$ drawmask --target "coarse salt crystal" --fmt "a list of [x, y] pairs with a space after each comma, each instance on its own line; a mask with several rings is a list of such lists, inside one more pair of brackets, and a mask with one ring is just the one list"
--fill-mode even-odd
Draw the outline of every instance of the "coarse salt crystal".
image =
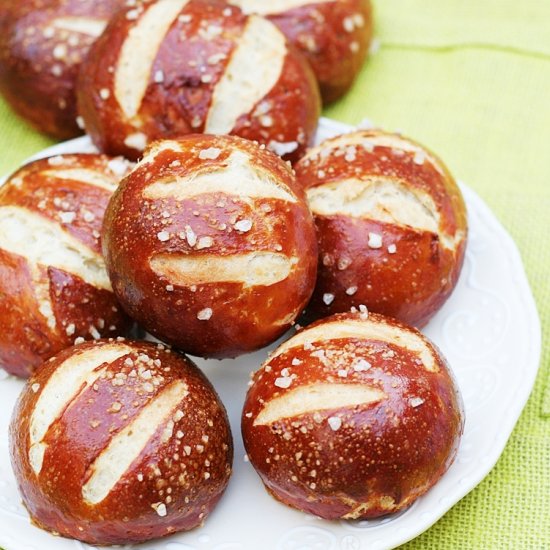
[[338, 376], [342, 378], [347, 378], [348, 374], [347, 370], [343, 369], [339, 369], [341, 370], [338, 370]]
[[209, 147], [211, 148], [204, 149], [200, 151], [199, 156], [200, 159], [205, 160], [205, 159], [214, 160], [218, 158], [221, 153], [221, 149], [214, 147]]
[[102, 88], [99, 92], [101, 99], [106, 100], [110, 97], [110, 90], [106, 88]]
[[423, 404], [425, 402], [424, 399], [423, 399], [419, 397], [413, 397], [409, 399], [409, 404], [414, 408], [416, 408]]
[[63, 59], [66, 57], [67, 53], [67, 46], [64, 44], [59, 44], [54, 47], [52, 54], [54, 58], [57, 59]]
[[205, 321], [209, 320], [212, 316], [214, 311], [210, 308], [205, 308], [197, 313], [197, 319], [202, 320], [200, 321]]
[[139, 17], [140, 11], [137, 9], [131, 9], [133, 10], [129, 10], [126, 14], [126, 19], [129, 20], [135, 20]]
[[185, 233], [186, 239], [189, 245], [189, 246], [194, 247], [197, 242], [197, 235], [189, 225], [185, 226]]
[[426, 159], [425, 153], [421, 151], [417, 151], [414, 156], [413, 161], [415, 164], [420, 166], [423, 165]]
[[76, 212], [62, 212], [58, 215], [62, 223], [66, 224], [71, 223], [75, 220], [76, 216]]
[[63, 156], [62, 155], [59, 155], [48, 158], [48, 164], [52, 166], [59, 166], [63, 164], [64, 164], [65, 160]]
[[369, 232], [368, 246], [373, 249], [378, 249], [382, 247], [382, 236], [379, 234], [371, 232]]
[[282, 142], [271, 140], [267, 146], [269, 150], [280, 156], [284, 156], [285, 155], [293, 152], [297, 149], [299, 145], [296, 141], [288, 142]]
[[170, 238], [170, 234], [166, 231], [162, 231], [157, 234], [158, 241], [165, 242], [169, 240]]
[[330, 427], [333, 431], [335, 431], [339, 430], [342, 424], [341, 418], [337, 417], [329, 417], [328, 419], [328, 423]]
[[211, 237], [206, 236], [198, 239], [197, 245], [197, 249], [199, 250], [207, 248], [209, 248], [213, 245], [214, 241]]
[[292, 380], [290, 377], [280, 377], [275, 380], [274, 385], [280, 388], [286, 389], [290, 387]]
[[83, 215], [84, 220], [89, 223], [93, 222], [95, 220], [95, 216], [92, 212], [86, 211]]
[[362, 372], [368, 370], [372, 367], [371, 363], [367, 361], [364, 359], [359, 359], [354, 363], [353, 367], [356, 372]]
[[167, 515], [167, 511], [166, 506], [164, 503], [156, 503], [158, 504], [153, 504], [152, 507], [160, 517], [164, 517]]
[[35, 393], [37, 393], [40, 387], [40, 384], [36, 383], [34, 383], [31, 387], [32, 391]]
[[357, 292], [358, 288], [357, 286], [353, 286], [346, 289], [346, 294], [350, 296], [354, 295]]
[[323, 301], [326, 305], [330, 305], [334, 300], [335, 298], [334, 294], [326, 293], [323, 296]]
[[164, 72], [161, 70], [157, 70], [154, 75], [154, 82], [157, 83], [162, 83], [164, 80]]
[[234, 224], [234, 228], [238, 231], [243, 232], [249, 232], [253, 225], [251, 220], [248, 220], [244, 219], [246, 220], [241, 220]]
[[388, 250], [387, 248], [389, 254], [395, 254], [397, 250], [397, 248], [395, 244], [392, 244], [388, 246]]
[[355, 27], [355, 23], [352, 17], [346, 17], [343, 21], [343, 26], [345, 31], [349, 33], [353, 32], [353, 31]]

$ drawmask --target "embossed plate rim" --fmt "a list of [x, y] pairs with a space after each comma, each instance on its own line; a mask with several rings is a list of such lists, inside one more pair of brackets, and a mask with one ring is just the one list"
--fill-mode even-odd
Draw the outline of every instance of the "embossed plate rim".
[[[271, 511], [284, 524], [295, 525], [284, 533], [270, 547], [287, 550], [291, 533], [323, 537], [325, 550], [335, 550], [339, 548], [362, 549], [368, 546], [369, 550], [392, 548], [414, 538], [430, 527], [455, 504], [482, 481], [497, 462], [530, 395], [538, 370], [541, 348], [541, 332], [539, 318], [518, 249], [510, 236], [479, 196], [465, 185], [461, 184], [469, 208], [498, 238], [500, 258], [509, 264], [510, 270], [504, 276], [509, 283], [514, 283], [515, 297], [521, 301], [521, 309], [514, 312], [513, 322], [519, 317], [528, 329], [521, 334], [526, 335], [520, 346], [524, 360], [521, 372], [521, 383], [516, 387], [507, 411], [501, 419], [497, 433], [486, 434], [483, 430], [477, 436], [491, 436], [493, 444], [489, 453], [468, 460], [477, 464], [471, 473], [466, 462], [467, 477], [456, 475], [462, 468], [455, 463], [449, 471], [431, 491], [408, 510], [396, 517], [376, 522], [368, 522], [366, 530], [359, 524], [344, 522], [329, 523], [284, 507], [265, 495], [250, 465], [242, 466], [242, 448], [237, 422], [233, 421], [236, 448], [235, 469], [250, 487], [258, 502], [243, 502], [254, 513]], [[6, 550], [20, 550], [23, 545], [30, 550], [35, 546], [41, 550], [56, 550], [74, 548], [85, 549], [92, 548], [78, 542], [54, 537], [29, 525], [27, 520], [2, 509], [2, 487], [12, 483], [5, 437], [0, 437], [0, 545]], [[216, 542], [216, 528], [220, 521], [220, 511], [229, 508], [228, 502], [238, 497], [244, 481], [237, 488], [233, 478], [226, 496], [202, 529], [135, 547], [145, 550], [172, 550], [256, 548], [244, 539], [253, 529], [262, 529], [259, 521], [240, 526], [246, 535], [240, 539], [238, 523], [231, 533], [237, 540], [224, 540]], [[93, 147], [86, 136], [47, 148], [32, 159], [68, 152], [93, 152]], [[349, 125], [322, 118], [318, 135], [319, 139], [351, 130]], [[0, 399], [10, 402], [15, 399], [20, 383], [10, 378], [0, 378]], [[236, 382], [237, 376], [223, 380], [226, 372], [236, 368], [236, 363], [225, 368], [216, 363], [213, 381], [219, 390]], [[254, 361], [253, 365], [259, 365], [259, 353], [243, 359], [242, 363]], [[213, 368], [206, 361], [198, 360], [199, 364], [208, 370]], [[436, 505], [423, 512], [423, 508], [437, 499]], [[434, 320], [427, 328], [428, 332], [440, 321]], [[230, 402], [228, 408], [241, 409]], [[5, 426], [7, 415], [0, 416]], [[235, 388], [226, 390], [232, 396]], [[2, 468], [6, 469], [6, 474], [2, 476]], [[435, 497], [443, 492], [445, 497]], [[264, 541], [261, 546], [268, 548]]]

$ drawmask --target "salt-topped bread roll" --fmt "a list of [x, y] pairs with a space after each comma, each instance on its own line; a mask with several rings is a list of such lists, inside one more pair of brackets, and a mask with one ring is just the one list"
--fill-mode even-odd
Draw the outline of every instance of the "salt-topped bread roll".
[[121, 338], [82, 344], [65, 350], [49, 361], [27, 382], [14, 411], [10, 428], [11, 460], [23, 501], [35, 524], [49, 531], [97, 545], [139, 542], [194, 528], [202, 523], [221, 497], [230, 477], [233, 450], [230, 430], [225, 409], [208, 380], [190, 360], [160, 345], [127, 341]]
[[455, 287], [463, 264], [467, 234], [466, 207], [461, 193], [454, 179], [440, 159], [420, 144], [396, 134], [373, 130], [355, 132], [331, 139], [312, 149], [295, 167], [298, 180], [306, 190], [309, 204], [315, 219], [319, 244], [319, 273], [316, 289], [308, 310], [309, 316], [320, 317], [364, 304], [372, 311], [395, 317], [412, 325], [423, 326], [441, 308]]
[[323, 101], [329, 103], [339, 98], [347, 92], [357, 76], [366, 58], [372, 37], [373, 26], [371, 0], [230, 0], [230, 3], [240, 6], [245, 13], [256, 13], [264, 16], [278, 26], [292, 44], [302, 52], [310, 63], [318, 80]]
[[374, 314], [369, 315], [363, 305], [359, 312], [335, 315], [307, 327], [276, 349], [253, 378], [244, 406], [242, 418], [242, 433], [248, 457], [270, 493], [281, 502], [325, 519], [369, 519], [403, 510], [432, 487], [450, 466], [456, 454], [464, 424], [462, 401], [456, 385], [443, 357], [434, 345], [417, 331], [392, 319]]
[[61, 139], [67, 139], [83, 133], [77, 122], [75, 87], [79, 68], [91, 45], [102, 32], [111, 16], [125, 4], [124, 0], [4, 0], [0, 11], [0, 91], [16, 111], [41, 131]]
[[130, 168], [130, 164], [122, 159], [90, 154], [72, 154], [52, 157], [30, 163], [14, 173], [0, 189], [0, 367], [17, 376], [28, 377], [42, 362], [80, 339], [94, 339], [125, 334], [130, 326], [130, 321], [119, 306], [113, 293], [101, 253], [100, 234], [105, 208], [120, 179]]
[[306, 305], [315, 284], [317, 249], [314, 226], [304, 195], [287, 163], [255, 143], [237, 137], [196, 135], [153, 143], [132, 173], [124, 179], [109, 205], [104, 222], [103, 251], [114, 291], [128, 313], [156, 337], [194, 355], [210, 357], [231, 357], [266, 346], [285, 332]]
[[305, 59], [287, 43], [284, 35], [274, 24], [258, 16], [246, 16], [236, 7], [219, 0], [149, 0], [119, 13], [96, 43], [82, 69], [79, 88], [79, 108], [89, 134], [100, 149], [111, 154], [121, 154], [134, 159], [140, 156], [148, 143], [156, 139], [193, 133], [232, 134], [258, 141], [287, 159], [296, 160], [314, 137], [320, 111], [320, 102], [317, 83]]

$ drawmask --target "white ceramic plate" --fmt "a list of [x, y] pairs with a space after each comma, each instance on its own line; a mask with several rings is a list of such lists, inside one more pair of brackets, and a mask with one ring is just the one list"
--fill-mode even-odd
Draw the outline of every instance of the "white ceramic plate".
[[[144, 550], [375, 550], [392, 548], [417, 536], [433, 524], [487, 475], [501, 454], [532, 389], [539, 364], [541, 339], [539, 319], [518, 251], [510, 237], [481, 199], [466, 186], [462, 186], [469, 212], [470, 236], [464, 269], [454, 294], [425, 330], [446, 355], [457, 377], [465, 402], [467, 420], [464, 435], [456, 461], [436, 486], [409, 509], [396, 516], [374, 521], [328, 522], [285, 507], [268, 496], [250, 464], [245, 462], [239, 423], [240, 414], [250, 372], [257, 369], [266, 356], [266, 350], [234, 360], [218, 361], [197, 360], [217, 389], [227, 407], [232, 424], [235, 443], [234, 473], [225, 496], [202, 528], [138, 546]], [[0, 545], [7, 550], [89, 550], [90, 546], [71, 540], [55, 537], [30, 525], [28, 515], [21, 504], [9, 460], [7, 431], [11, 412], [23, 383], [0, 372], [0, 532]], [[44, 151], [40, 156], [71, 152], [94, 150], [87, 138], [79, 138]], [[348, 126], [324, 119], [319, 130], [319, 139], [350, 130]]]

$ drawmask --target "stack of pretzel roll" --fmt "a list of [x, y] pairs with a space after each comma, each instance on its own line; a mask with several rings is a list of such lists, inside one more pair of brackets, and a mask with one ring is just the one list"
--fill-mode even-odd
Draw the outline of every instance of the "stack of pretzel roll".
[[[57, 137], [70, 137], [85, 129], [97, 153], [63, 153], [25, 164], [0, 186], [0, 368], [26, 381], [10, 424], [10, 457], [24, 504], [37, 527], [95, 545], [137, 543], [201, 526], [223, 495], [232, 471], [233, 443], [227, 413], [215, 389], [186, 354], [207, 358], [233, 358], [237, 377], [240, 355], [271, 346], [293, 326], [298, 332], [273, 350], [252, 378], [242, 411], [241, 430], [247, 454], [269, 493], [284, 504], [329, 520], [368, 519], [404, 510], [436, 484], [454, 461], [464, 426], [462, 400], [451, 370], [439, 349], [419, 332], [445, 304], [459, 280], [467, 241], [466, 208], [459, 188], [441, 159], [416, 141], [381, 130], [355, 131], [318, 143], [316, 136], [321, 106], [342, 96], [352, 84], [367, 55], [372, 35], [372, 12], [368, 0], [101, 0], [9, 0], [0, 7], [0, 90], [17, 111], [37, 127]], [[155, 343], [134, 338], [146, 332]], [[231, 377], [231, 364], [217, 366]]]

